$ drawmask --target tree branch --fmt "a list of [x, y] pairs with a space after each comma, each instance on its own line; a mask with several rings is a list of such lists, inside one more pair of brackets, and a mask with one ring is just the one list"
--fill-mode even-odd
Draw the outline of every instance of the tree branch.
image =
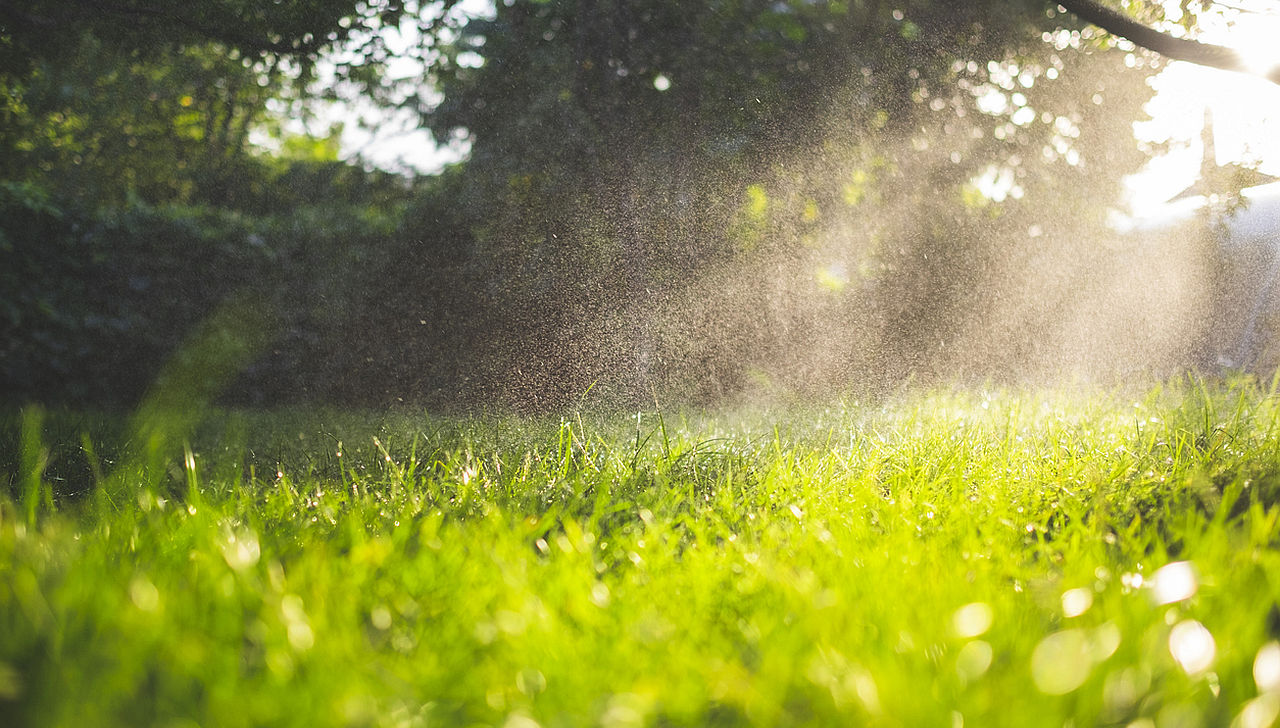
[[[1114, 35], [1125, 38], [1137, 45], [1174, 60], [1180, 60], [1215, 68], [1255, 75], [1259, 75], [1247, 67], [1239, 53], [1230, 48], [1175, 37], [1155, 30], [1142, 24], [1123, 14], [1106, 7], [1093, 0], [1056, 0], [1057, 4], [1083, 20], [1093, 24]], [[1265, 79], [1280, 85], [1280, 65], [1266, 73]]]

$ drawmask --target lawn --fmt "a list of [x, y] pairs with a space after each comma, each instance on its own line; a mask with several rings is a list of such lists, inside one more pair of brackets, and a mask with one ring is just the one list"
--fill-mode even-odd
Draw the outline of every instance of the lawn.
[[213, 412], [180, 434], [62, 413], [7, 418], [4, 452], [14, 452], [0, 496], [0, 724], [18, 726], [500, 726], [792, 725], [1268, 727], [1280, 712], [1280, 400], [1266, 384], [1184, 380], [1142, 391], [1088, 389], [959, 391], [733, 412], [570, 413], [561, 418], [324, 412]]

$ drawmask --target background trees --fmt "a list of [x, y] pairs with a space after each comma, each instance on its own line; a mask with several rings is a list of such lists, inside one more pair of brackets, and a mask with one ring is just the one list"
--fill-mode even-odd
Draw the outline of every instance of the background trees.
[[[468, 350], [516, 352], [519, 366], [496, 352], [479, 360], [492, 363], [497, 388], [524, 402], [560, 383], [560, 397], [610, 385], [645, 398], [655, 386], [713, 398], [766, 381], [778, 387], [900, 381], [909, 376], [951, 376], [973, 363], [961, 351], [978, 343], [996, 356], [976, 368], [980, 376], [1029, 356], [1018, 328], [1052, 315], [1045, 299], [1023, 324], [1009, 324], [990, 294], [1049, 271], [1066, 287], [1073, 267], [1100, 253], [1105, 209], [1118, 195], [1120, 179], [1143, 161], [1129, 130], [1149, 93], [1143, 83], [1153, 66], [1081, 36], [1072, 19], [1024, 2], [932, 3], [707, 2], [678, 8], [666, 2], [582, 3], [566, 1], [499, 4], [494, 17], [467, 23], [432, 76], [445, 99], [424, 116], [438, 137], [466, 129], [473, 144], [462, 185], [480, 205], [469, 253], [476, 326]], [[1055, 357], [1057, 344], [1043, 343], [1040, 365]]]
[[[132, 325], [99, 334], [128, 353], [137, 337], [152, 337], [134, 392], [187, 328], [233, 289], [257, 286], [286, 322], [284, 338], [241, 385], [247, 397], [309, 396], [373, 401], [406, 396], [438, 404], [487, 400], [550, 407], [592, 392], [623, 400], [668, 395], [703, 401], [757, 391], [884, 387], [908, 378], [1009, 375], [1051, 365], [1074, 345], [1056, 331], [1063, 307], [1088, 269], [1106, 266], [1104, 211], [1116, 198], [1121, 177], [1142, 163], [1129, 128], [1149, 94], [1150, 58], [1116, 51], [1041, 4], [1002, 0], [900, 3], [715, 0], [699, 3], [515, 0], [477, 18], [450, 14], [455, 3], [276, 3], [193, 3], [179, 14], [124, 0], [94, 14], [79, 3], [34, 3], [1, 12], [0, 79], [8, 92], [0, 134], [0, 168], [10, 209], [2, 232], [14, 286], [5, 293], [6, 377], [18, 392], [47, 397], [101, 359], [85, 333], [107, 305], [133, 310]], [[442, 176], [410, 183], [338, 163], [331, 141], [293, 142], [270, 154], [248, 142], [306, 99], [340, 92], [359, 88], [387, 105], [416, 108], [436, 138], [468, 138], [471, 157]], [[427, 69], [420, 80], [392, 74], [385, 28], [400, 27]], [[183, 316], [147, 291], [177, 289], [192, 298]], [[334, 85], [315, 87], [316, 60], [334, 49]], [[51, 357], [65, 363], [53, 380], [22, 379]], [[99, 299], [65, 287], [75, 279], [87, 291], [110, 279], [120, 291]], [[163, 275], [137, 277], [140, 260], [172, 259]], [[39, 29], [49, 22], [77, 29], [46, 45]]]
[[[347, 84], [377, 84], [388, 55], [374, 29], [407, 16], [404, 3], [255, 3], [191, 2], [178, 6], [123, 0], [111, 3], [41, 2], [0, 4], [0, 340], [0, 386], [4, 399], [128, 405], [142, 395], [163, 362], [194, 326], [237, 290], [252, 289], [279, 317], [281, 338], [263, 360], [280, 378], [297, 359], [311, 355], [325, 323], [348, 314], [346, 284], [360, 285], [359, 267], [351, 265], [385, 244], [400, 206], [412, 193], [409, 181], [338, 162], [336, 139], [305, 139], [280, 132], [286, 118], [306, 112], [304, 102], [327, 92], [310, 84], [321, 53], [342, 46], [353, 60], [330, 73]], [[271, 154], [249, 141], [252, 134], [277, 136], [279, 150]], [[335, 270], [355, 270], [340, 286]], [[249, 391], [280, 390], [258, 382]], [[335, 348], [333, 363], [346, 356]]]

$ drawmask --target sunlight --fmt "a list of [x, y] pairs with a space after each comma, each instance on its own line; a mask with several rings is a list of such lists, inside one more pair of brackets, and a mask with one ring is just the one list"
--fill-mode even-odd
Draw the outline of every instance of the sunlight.
[[1276, 34], [1280, 27], [1280, 3], [1270, 2], [1251, 4], [1263, 6], [1254, 11], [1256, 15], [1241, 18], [1230, 27], [1231, 38], [1230, 45], [1237, 49], [1246, 65], [1251, 71], [1264, 76], [1280, 65], [1280, 49], [1276, 42]]
[[[1191, 184], [1199, 173], [1202, 148], [1200, 137], [1206, 107], [1213, 115], [1216, 161], [1221, 164], [1230, 163], [1257, 164], [1260, 172], [1280, 173], [1280, 87], [1262, 78], [1197, 66], [1186, 62], [1171, 62], [1151, 83], [1157, 94], [1146, 107], [1151, 119], [1135, 123], [1135, 135], [1142, 144], [1168, 145], [1167, 152], [1153, 158], [1144, 170], [1127, 181], [1130, 209], [1139, 218], [1160, 213], [1168, 199]], [[1280, 56], [1280, 49], [1274, 40], [1280, 33], [1280, 4], [1271, 0], [1243, 0], [1227, 10], [1201, 16], [1201, 41], [1237, 48], [1255, 70], [1273, 67]], [[1179, 2], [1165, 3], [1171, 21], [1180, 17]]]

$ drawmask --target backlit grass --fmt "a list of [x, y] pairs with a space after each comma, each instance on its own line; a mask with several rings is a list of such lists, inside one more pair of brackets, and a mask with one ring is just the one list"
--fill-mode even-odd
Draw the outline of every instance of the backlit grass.
[[[338, 413], [218, 414], [183, 442], [154, 447], [147, 460], [95, 452], [93, 432], [60, 450], [57, 417], [27, 416], [0, 509], [0, 725], [316, 726], [973, 725], [1268, 726], [1280, 715], [1280, 410], [1275, 395], [1246, 382], [1208, 386], [1193, 382], [1133, 395], [1091, 392], [949, 393], [782, 413], [575, 415], [561, 419], [366, 417]], [[52, 478], [59, 467], [87, 474], [84, 486]]]

